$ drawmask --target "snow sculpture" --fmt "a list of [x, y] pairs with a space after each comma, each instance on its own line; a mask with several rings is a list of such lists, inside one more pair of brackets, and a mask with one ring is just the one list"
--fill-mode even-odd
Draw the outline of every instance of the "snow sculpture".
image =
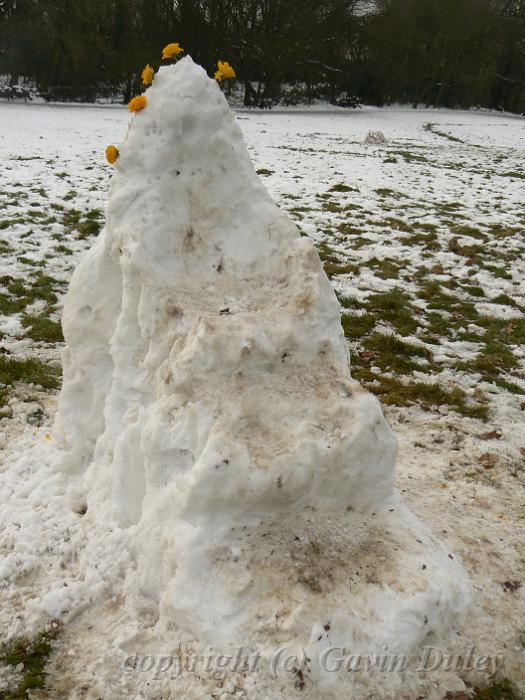
[[61, 440], [62, 467], [70, 476], [75, 508], [87, 508], [84, 519], [104, 519], [127, 531], [137, 570], [129, 571], [125, 589], [134, 612], [202, 642], [271, 645], [295, 641], [316, 650], [337, 643], [365, 649], [407, 649], [448, 624], [466, 601], [466, 584], [461, 569], [408, 512], [392, 488], [397, 443], [376, 400], [351, 379], [338, 302], [313, 245], [275, 205], [253, 169], [240, 130], [220, 90], [189, 57], [161, 70], [147, 93], [147, 108], [134, 116], [113, 176], [105, 229], [74, 274], [64, 308], [64, 382], [56, 428]]
[[366, 136], [363, 143], [366, 145], [383, 145], [387, 143], [387, 141], [382, 131], [369, 131]]

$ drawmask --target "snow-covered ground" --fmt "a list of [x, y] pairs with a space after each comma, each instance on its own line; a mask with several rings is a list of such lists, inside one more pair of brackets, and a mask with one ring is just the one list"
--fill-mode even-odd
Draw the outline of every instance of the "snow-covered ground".
[[[402, 444], [396, 482], [412, 509], [434, 529], [466, 566], [474, 584], [475, 604], [467, 621], [459, 621], [454, 638], [433, 643], [445, 653], [499, 655], [505, 659], [502, 674], [519, 684], [525, 646], [523, 545], [525, 442], [523, 426], [525, 414], [525, 198], [524, 193], [525, 119], [488, 113], [366, 109], [352, 112], [240, 112], [238, 117], [252, 156], [271, 195], [316, 243], [344, 307], [343, 323], [352, 351], [353, 374], [384, 402], [386, 415]], [[127, 111], [119, 107], [10, 105], [0, 104], [0, 203], [0, 382], [7, 386], [0, 390], [0, 500], [11, 504], [1, 515], [2, 592], [5, 597], [0, 619], [7, 639], [38, 632], [37, 604], [74, 568], [81, 537], [76, 516], [61, 517], [58, 496], [48, 502], [52, 490], [24, 494], [24, 485], [38, 465], [19, 458], [37, 441], [45, 452], [56, 401], [52, 387], [59, 383], [53, 365], [59, 362], [61, 298], [74, 267], [102, 225], [111, 167], [104, 162], [104, 146], [123, 141], [129, 119]], [[58, 652], [48, 661], [49, 687], [59, 688], [52, 697], [98, 697], [92, 664], [101, 644], [111, 648], [111, 626], [118, 624], [118, 600], [106, 609], [107, 624], [90, 617], [91, 632], [65, 614], [57, 638]], [[463, 679], [476, 684], [488, 681], [488, 672], [437, 670], [428, 673], [378, 674], [362, 692], [369, 697], [398, 696], [444, 698], [447, 691], [464, 691]], [[119, 674], [114, 668], [115, 686], [105, 697], [137, 696], [156, 697], [155, 681], [147, 674]], [[228, 691], [204, 677], [193, 697], [250, 697], [250, 692], [231, 684]], [[308, 697], [309, 690], [294, 678], [283, 680], [283, 697]], [[370, 147], [362, 143], [369, 130], [383, 130], [387, 144]], [[16, 541], [20, 522], [35, 522], [33, 540]], [[129, 653], [149, 648], [139, 634]], [[44, 608], [56, 615], [56, 607], [48, 595]]]

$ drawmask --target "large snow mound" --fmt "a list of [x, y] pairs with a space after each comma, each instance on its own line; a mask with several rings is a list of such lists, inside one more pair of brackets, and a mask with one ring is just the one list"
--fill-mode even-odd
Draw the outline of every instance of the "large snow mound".
[[[106, 522], [123, 534], [133, 562], [125, 574], [124, 591], [129, 614], [163, 632], [206, 643], [270, 646], [293, 641], [315, 651], [335, 642], [358, 649], [412, 649], [430, 633], [444, 630], [468, 601], [468, 586], [461, 568], [406, 509], [392, 487], [397, 444], [376, 400], [351, 379], [347, 347], [340, 321], [340, 307], [313, 245], [275, 205], [254, 170], [240, 130], [217, 84], [187, 57], [174, 66], [161, 68], [147, 94], [148, 106], [134, 116], [113, 177], [105, 229], [74, 273], [64, 308], [64, 382], [56, 425], [60, 448], [60, 468], [69, 480], [71, 505], [87, 524]], [[92, 549], [82, 563], [85, 577], [94, 558]]]

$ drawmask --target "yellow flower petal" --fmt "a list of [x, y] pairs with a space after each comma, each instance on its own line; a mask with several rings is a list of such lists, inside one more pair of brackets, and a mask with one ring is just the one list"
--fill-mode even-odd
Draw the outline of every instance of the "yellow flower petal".
[[148, 63], [145, 68], [143, 70], [141, 75], [142, 79], [142, 83], [145, 85], [149, 85], [152, 83], [154, 75], [155, 75], [154, 70]]
[[162, 54], [162, 58], [165, 60], [173, 58], [177, 56], [185, 50], [177, 43], [170, 43], [163, 48]]
[[128, 110], [131, 112], [136, 112], [140, 111], [146, 107], [147, 103], [147, 99], [145, 95], [140, 95], [131, 99], [128, 105]]
[[113, 145], [108, 145], [105, 151], [106, 158], [107, 160], [110, 164], [114, 164], [117, 160], [119, 156], [119, 152], [118, 148]]
[[215, 74], [215, 79], [220, 82], [220, 81], [228, 79], [232, 79], [236, 78], [236, 74], [232, 66], [228, 62], [224, 61], [225, 62], [218, 60], [218, 69]]

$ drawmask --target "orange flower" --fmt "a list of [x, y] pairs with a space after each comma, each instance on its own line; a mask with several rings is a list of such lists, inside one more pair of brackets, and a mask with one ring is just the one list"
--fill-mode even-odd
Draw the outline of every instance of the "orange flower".
[[117, 160], [119, 156], [119, 152], [118, 148], [113, 145], [109, 145], [105, 150], [105, 152], [106, 158], [109, 163], [113, 165]]
[[215, 74], [215, 79], [220, 82], [226, 79], [232, 79], [236, 78], [236, 74], [234, 70], [228, 62], [218, 61], [218, 69]]
[[145, 85], [149, 85], [152, 83], [154, 75], [154, 70], [148, 63], [145, 68], [143, 70], [141, 75], [142, 79], [142, 83]]
[[177, 56], [185, 50], [180, 47], [179, 43], [170, 43], [164, 47], [162, 53], [162, 57], [164, 60], [171, 59]]
[[147, 103], [147, 99], [145, 95], [140, 95], [131, 99], [128, 105], [128, 110], [131, 112], [137, 112], [142, 110], [146, 107]]

